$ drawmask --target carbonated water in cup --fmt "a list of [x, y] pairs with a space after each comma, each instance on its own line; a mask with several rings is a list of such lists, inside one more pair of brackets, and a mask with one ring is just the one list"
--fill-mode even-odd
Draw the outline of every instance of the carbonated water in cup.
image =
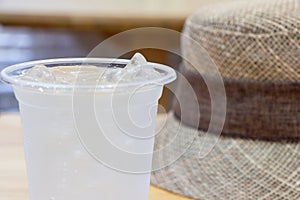
[[121, 200], [147, 200], [148, 196], [155, 129], [155, 123], [158, 101], [162, 93], [163, 85], [172, 81], [177, 77], [174, 70], [166, 66], [147, 62], [141, 54], [137, 54], [131, 60], [88, 58], [79, 58], [57, 59], [36, 61], [15, 65], [4, 69], [1, 73], [1, 79], [12, 85], [19, 103], [22, 125], [24, 146], [28, 177], [30, 200]]

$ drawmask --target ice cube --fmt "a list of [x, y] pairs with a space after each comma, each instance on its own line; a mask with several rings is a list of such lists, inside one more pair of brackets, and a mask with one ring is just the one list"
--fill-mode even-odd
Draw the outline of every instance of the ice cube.
[[85, 65], [63, 66], [49, 67], [42, 65], [37, 65], [30, 69], [20, 76], [20, 79], [23, 80], [56, 84], [77, 85], [111, 84], [125, 83], [145, 81], [150, 80], [154, 80], [161, 77], [163, 74], [154, 69], [152, 65], [148, 63], [143, 55], [137, 52], [132, 58], [128, 64], [124, 68], [114, 67], [99, 67], [91, 65]]
[[148, 63], [147, 62], [147, 61], [144, 56], [140, 53], [135, 53], [135, 54], [131, 59], [129, 63], [125, 66], [125, 69], [129, 71], [131, 70], [135, 70], [138, 67], [140, 67]]
[[100, 76], [100, 80], [102, 80], [108, 83], [115, 83], [119, 81], [123, 75], [124, 73], [124, 69], [120, 68], [109, 68], [109, 70], [106, 70], [103, 74], [101, 78]]
[[23, 74], [21, 78], [24, 80], [26, 80], [36, 82], [47, 82], [47, 83], [51, 82], [55, 82], [55, 77], [53, 73], [47, 67], [43, 65], [36, 65], [35, 67], [30, 69], [24, 74]]

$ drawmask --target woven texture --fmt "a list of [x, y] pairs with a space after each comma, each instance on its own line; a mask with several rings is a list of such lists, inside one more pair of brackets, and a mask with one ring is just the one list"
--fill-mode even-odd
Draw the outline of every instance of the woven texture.
[[[207, 200], [248, 199], [300, 200], [300, 170], [299, 115], [300, 53], [300, 0], [266, 0], [260, 2], [236, 3], [202, 8], [187, 20], [184, 28], [182, 40], [182, 52], [186, 59], [183, 63], [184, 69], [192, 74], [192, 78], [187, 78], [196, 90], [201, 116], [208, 123], [210, 119], [210, 103], [209, 94], [203, 89], [195, 71], [203, 76], [213, 77], [218, 72], [211, 67], [211, 63], [200, 46], [207, 51], [212, 60], [218, 68], [224, 80], [227, 98], [227, 114], [224, 129], [228, 135], [224, 134], [218, 139], [218, 143], [214, 146], [215, 138], [213, 134], [202, 131], [190, 126], [189, 122], [196, 122], [189, 101], [191, 97], [179, 83], [179, 96], [185, 97], [188, 110], [184, 110], [185, 114], [190, 112], [189, 119], [179, 119], [180, 114], [173, 106], [173, 111], [169, 113], [167, 123], [160, 133], [156, 140], [155, 150], [167, 149], [154, 157], [154, 163], [162, 163], [181, 154], [184, 149], [185, 153], [175, 162], [167, 167], [154, 172], [151, 180], [154, 185], [176, 193], [196, 199]], [[188, 150], [183, 147], [196, 130], [197, 132], [192, 144]], [[200, 158], [201, 151], [210, 153], [204, 157]], [[278, 140], [265, 140], [275, 136]]]
[[[193, 39], [206, 49], [213, 60], [224, 78], [265, 81], [285, 81], [292, 82], [300, 79], [300, 11], [300, 0], [275, 0], [273, 1], [268, 1], [244, 3], [233, 3], [218, 5], [201, 9], [186, 21], [184, 33]], [[197, 45], [190, 41], [183, 38], [182, 52], [187, 57], [189, 61], [194, 60], [194, 62], [203, 64], [203, 59], [197, 55]], [[205, 73], [209, 73], [206, 69]]]
[[[300, 145], [296, 142], [271, 142], [247, 139], [249, 140], [226, 137], [221, 137], [218, 143], [210, 153], [202, 159], [199, 158], [199, 151], [201, 146], [203, 151], [210, 147], [210, 143], [203, 143], [202, 140], [206, 132], [199, 132], [192, 145], [186, 153], [178, 160], [168, 167], [153, 173], [151, 180], [152, 184], [173, 192], [197, 199], [206, 200], [230, 200], [245, 199], [296, 200], [300, 199]], [[187, 134], [193, 131], [190, 127], [180, 124], [180, 121], [170, 112], [165, 128], [160, 134], [160, 138], [157, 142], [155, 148], [159, 149], [168, 145], [173, 140], [179, 129]], [[160, 159], [163, 161], [182, 150], [182, 149], [175, 145], [171, 145], [165, 153], [155, 158], [157, 163]], [[182, 135], [181, 141], [185, 141], [185, 136]]]

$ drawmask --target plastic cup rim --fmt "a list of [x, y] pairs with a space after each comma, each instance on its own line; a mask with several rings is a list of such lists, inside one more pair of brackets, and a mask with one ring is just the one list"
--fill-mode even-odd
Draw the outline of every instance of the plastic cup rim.
[[143, 81], [135, 81], [128, 83], [120, 83], [95, 85], [77, 85], [57, 84], [40, 82], [36, 82], [25, 80], [18, 79], [16, 76], [9, 75], [14, 71], [25, 69], [41, 64], [46, 65], [56, 64], [59, 65], [76, 63], [87, 64], [113, 64], [126, 64], [131, 60], [127, 59], [103, 58], [82, 58], [78, 57], [76, 58], [61, 58], [49, 59], [30, 61], [12, 65], [5, 68], [1, 71], [0, 76], [0, 80], [13, 86], [21, 87], [31, 89], [37, 88], [40, 89], [50, 89], [61, 90], [65, 91], [77, 89], [91, 89], [99, 91], [105, 91], [120, 90], [124, 90], [131, 87], [136, 87], [140, 85], [147, 85], [150, 87], [157, 87], [158, 85], [162, 86], [175, 80], [176, 78], [176, 74], [175, 70], [168, 66], [159, 63], [147, 62], [147, 64], [152, 66], [154, 69], [158, 69], [163, 71], [166, 75], [162, 77], [156, 79]]

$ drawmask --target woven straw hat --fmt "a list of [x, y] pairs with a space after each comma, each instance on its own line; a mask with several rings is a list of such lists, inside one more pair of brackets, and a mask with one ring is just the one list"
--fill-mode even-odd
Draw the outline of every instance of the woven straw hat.
[[[191, 125], [189, 121], [194, 121], [195, 109], [189, 106], [187, 118], [182, 118], [178, 103], [174, 104], [172, 111], [168, 113], [166, 125], [161, 131], [156, 141], [155, 150], [168, 146], [167, 150], [156, 156], [153, 160], [167, 160], [177, 154], [193, 132], [197, 132], [189, 148], [172, 164], [153, 173], [151, 180], [154, 185], [179, 194], [196, 199], [282, 199], [293, 200], [300, 199], [300, 0], [277, 0], [259, 2], [227, 4], [202, 8], [187, 20], [183, 33], [202, 45], [218, 68], [223, 78], [227, 100], [227, 111], [226, 118], [222, 133], [217, 142], [205, 157], [199, 157], [199, 152], [210, 148], [214, 142], [214, 135], [206, 132], [211, 117], [210, 98], [203, 76], [213, 77], [216, 71], [203, 68], [205, 60], [193, 45], [182, 36], [182, 52], [184, 56], [198, 65], [193, 67], [188, 61], [183, 61], [180, 71], [190, 83], [196, 93], [201, 113], [201, 117], [197, 127]], [[192, 100], [187, 89], [179, 81], [178, 88], [178, 95], [184, 100], [183, 104], [190, 105]], [[174, 135], [178, 136], [174, 141]]]

